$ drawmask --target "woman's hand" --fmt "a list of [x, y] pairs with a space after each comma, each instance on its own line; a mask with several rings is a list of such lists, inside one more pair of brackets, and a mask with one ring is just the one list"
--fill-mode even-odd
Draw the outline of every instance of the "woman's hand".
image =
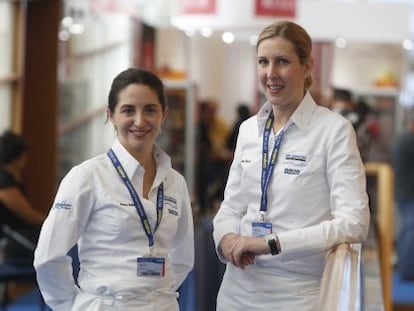
[[219, 246], [221, 252], [226, 259], [227, 260], [237, 267], [244, 269], [248, 265], [253, 263], [256, 255], [269, 254], [270, 252], [269, 248], [263, 237], [247, 237], [232, 233], [228, 233], [221, 240]]

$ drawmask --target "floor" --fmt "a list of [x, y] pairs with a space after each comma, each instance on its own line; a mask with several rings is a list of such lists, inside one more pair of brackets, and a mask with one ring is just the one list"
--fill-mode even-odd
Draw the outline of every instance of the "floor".
[[4, 309], [1, 310], [4, 311], [51, 311], [51, 309], [44, 305], [40, 295], [40, 292], [36, 289], [34, 289], [29, 292], [20, 298]]
[[396, 271], [393, 276], [393, 295], [394, 306], [393, 311], [414, 311], [414, 281], [405, 281], [401, 279]]

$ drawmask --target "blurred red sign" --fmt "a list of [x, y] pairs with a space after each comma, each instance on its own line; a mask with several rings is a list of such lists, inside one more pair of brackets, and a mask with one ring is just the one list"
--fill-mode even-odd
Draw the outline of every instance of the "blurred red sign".
[[182, 13], [185, 14], [215, 14], [216, 12], [216, 0], [181, 0], [182, 9]]
[[255, 14], [258, 16], [270, 16], [291, 17], [295, 17], [296, 11], [296, 0], [255, 0]]

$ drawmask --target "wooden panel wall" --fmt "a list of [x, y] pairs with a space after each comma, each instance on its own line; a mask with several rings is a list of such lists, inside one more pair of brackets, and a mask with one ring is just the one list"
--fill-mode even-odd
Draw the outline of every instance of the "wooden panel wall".
[[58, 54], [58, 34], [61, 11], [61, 1], [53, 0], [44, 0], [40, 1], [26, 1], [25, 16], [25, 35], [23, 85], [23, 108], [21, 113], [22, 133], [29, 141], [31, 147], [28, 161], [24, 175], [24, 182], [30, 200], [37, 209], [47, 212], [52, 203], [56, 188], [57, 138], [58, 88], [57, 74]]

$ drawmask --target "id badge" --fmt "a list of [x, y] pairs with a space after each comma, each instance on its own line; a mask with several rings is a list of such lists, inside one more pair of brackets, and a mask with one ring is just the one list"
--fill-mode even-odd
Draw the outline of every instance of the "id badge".
[[272, 233], [272, 223], [262, 222], [253, 222], [252, 225], [252, 236], [255, 237], [262, 237]]
[[137, 276], [142, 277], [147, 277], [160, 278], [164, 277], [165, 273], [165, 258], [159, 257], [141, 257], [137, 258]]

